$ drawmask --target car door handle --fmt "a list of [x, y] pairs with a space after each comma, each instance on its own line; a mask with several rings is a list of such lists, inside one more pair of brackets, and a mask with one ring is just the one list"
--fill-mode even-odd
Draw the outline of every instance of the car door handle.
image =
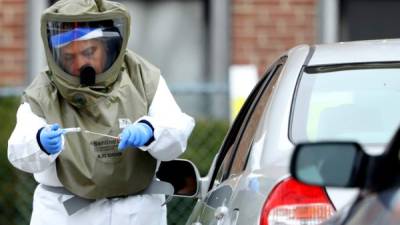
[[[223, 205], [217, 208], [215, 213], [215, 217], [217, 221], [217, 225], [221, 225], [224, 224], [224, 218], [228, 216], [229, 211], [228, 207], [227, 207]], [[236, 224], [238, 220], [239, 215], [239, 211], [238, 209], [234, 209], [232, 212], [232, 214], [230, 220], [230, 225], [236, 225]]]
[[227, 216], [229, 211], [228, 207], [224, 206], [226, 205], [221, 205], [223, 206], [218, 207], [215, 212], [214, 215], [217, 221], [221, 221]]

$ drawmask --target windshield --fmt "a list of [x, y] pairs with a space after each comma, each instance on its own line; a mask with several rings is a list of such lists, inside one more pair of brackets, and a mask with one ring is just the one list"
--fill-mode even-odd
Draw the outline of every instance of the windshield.
[[306, 69], [301, 78], [297, 91], [293, 113], [291, 131], [292, 138], [295, 142], [310, 141], [337, 140], [357, 141], [363, 144], [383, 144], [388, 142], [394, 133], [400, 122], [400, 68], [394, 68], [389, 65], [384, 69], [382, 65], [374, 68], [367, 64], [363, 67], [359, 65], [353, 68], [344, 66], [331, 69], [319, 69], [315, 67], [311, 69]]

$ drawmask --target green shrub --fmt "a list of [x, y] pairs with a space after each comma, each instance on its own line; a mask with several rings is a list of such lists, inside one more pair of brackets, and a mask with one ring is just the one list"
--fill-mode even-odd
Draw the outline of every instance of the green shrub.
[[[3, 193], [0, 196], [0, 224], [27, 224], [30, 215], [31, 203], [30, 201], [31, 197], [28, 193], [28, 197], [29, 205], [18, 205], [21, 201], [21, 193], [18, 191], [21, 186], [21, 177], [27, 176], [18, 171], [8, 162], [7, 153], [7, 143], [15, 124], [17, 109], [20, 103], [19, 97], [7, 97], [5, 98], [0, 98], [0, 117], [1, 119], [0, 134], [0, 193]], [[26, 181], [31, 184], [34, 180], [29, 176]], [[28, 213], [24, 213], [24, 208], [28, 208]], [[31, 192], [30, 188], [28, 192]]]
[[183, 154], [181, 158], [189, 159], [196, 165], [199, 170], [200, 174], [203, 176], [207, 174], [210, 166], [215, 155], [217, 153], [229, 127], [229, 122], [224, 120], [196, 120], [196, 125], [189, 139], [188, 143], [188, 147], [187, 151]]

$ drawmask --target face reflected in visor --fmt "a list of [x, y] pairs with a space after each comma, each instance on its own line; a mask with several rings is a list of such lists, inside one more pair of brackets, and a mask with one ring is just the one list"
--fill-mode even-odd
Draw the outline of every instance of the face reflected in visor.
[[81, 76], [83, 68], [92, 67], [94, 70], [96, 75], [104, 72], [112, 66], [121, 51], [122, 38], [120, 29], [115, 25], [115, 21], [110, 20], [106, 21], [86, 22], [48, 22], [48, 36], [49, 46], [56, 63], [63, 71], [72, 76]]

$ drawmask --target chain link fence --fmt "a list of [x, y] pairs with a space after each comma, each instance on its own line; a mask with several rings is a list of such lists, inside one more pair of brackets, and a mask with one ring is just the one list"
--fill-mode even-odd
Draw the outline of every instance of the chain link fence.
[[[0, 99], [0, 118], [2, 118], [0, 129], [0, 189], [0, 225], [22, 225], [29, 224], [32, 207], [32, 197], [36, 184], [32, 175], [20, 171], [11, 166], [7, 158], [7, 141], [15, 124], [15, 117], [17, 108], [19, 104], [19, 97], [4, 97]], [[219, 120], [207, 118], [201, 118], [196, 116], [196, 126], [188, 142], [188, 150], [180, 157], [191, 160], [195, 164], [203, 177], [206, 174], [214, 156], [216, 153], [227, 131], [229, 124], [228, 120]], [[185, 223], [196, 201], [195, 199], [185, 198], [175, 198], [167, 204], [168, 212], [168, 225], [181, 225]]]

